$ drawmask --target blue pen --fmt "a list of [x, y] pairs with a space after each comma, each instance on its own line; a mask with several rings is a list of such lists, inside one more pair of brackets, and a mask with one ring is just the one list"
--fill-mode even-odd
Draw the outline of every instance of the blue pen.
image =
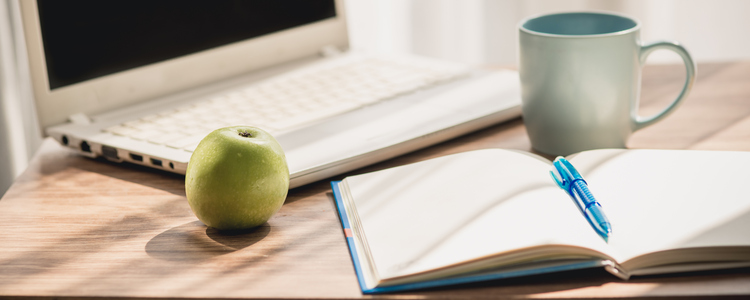
[[584, 215], [594, 230], [607, 242], [612, 231], [610, 222], [604, 213], [601, 206], [596, 200], [589, 190], [586, 182], [574, 167], [564, 157], [558, 157], [554, 160], [553, 164], [559, 175], [558, 177], [553, 171], [549, 171], [559, 187], [567, 192], [577, 205], [582, 214]]

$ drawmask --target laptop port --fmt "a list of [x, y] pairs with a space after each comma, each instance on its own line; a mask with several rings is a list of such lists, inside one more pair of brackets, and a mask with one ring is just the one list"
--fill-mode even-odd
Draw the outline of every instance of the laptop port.
[[171, 169], [174, 169], [174, 165], [171, 161], [169, 164], [169, 165]]
[[85, 141], [82, 141], [80, 145], [81, 152], [82, 151], [87, 153], [91, 153], [91, 148], [89, 144]]
[[62, 144], [67, 146], [69, 144], [69, 140], [67, 136], [65, 135], [63, 135], [61, 139]]
[[131, 159], [137, 161], [142, 162], [143, 160], [143, 156], [141, 155], [139, 155], [131, 153], [129, 155]]
[[114, 159], [116, 160], [119, 159], [117, 151], [117, 149], [113, 147], [103, 145], [102, 148], [102, 155], [107, 158]]
[[162, 164], [162, 160], [151, 158], [150, 157], [150, 161], [152, 165], [160, 166], [161, 168]]

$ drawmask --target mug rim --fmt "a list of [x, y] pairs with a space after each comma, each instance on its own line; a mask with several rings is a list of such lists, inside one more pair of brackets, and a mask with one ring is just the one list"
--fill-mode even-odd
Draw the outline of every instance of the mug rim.
[[[520, 31], [529, 34], [547, 37], [566, 38], [592, 38], [623, 35], [640, 30], [641, 22], [636, 18], [623, 14], [614, 12], [591, 10], [586, 10], [584, 11], [568, 11], [552, 13], [544, 13], [530, 16], [523, 19], [519, 22], [517, 26]], [[584, 34], [580, 35], [560, 34], [546, 33], [532, 30], [524, 27], [524, 24], [534, 19], [549, 16], [573, 14], [581, 14], [579, 13], [590, 14], [607, 15], [620, 17], [628, 19], [634, 22], [635, 26], [623, 30], [612, 32], [597, 34]]]

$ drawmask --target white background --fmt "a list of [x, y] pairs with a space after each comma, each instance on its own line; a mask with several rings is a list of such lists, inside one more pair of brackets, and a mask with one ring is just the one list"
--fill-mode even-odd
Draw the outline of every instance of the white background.
[[[355, 48], [391, 52], [407, 52], [476, 64], [516, 65], [517, 52], [517, 25], [524, 18], [539, 14], [568, 11], [597, 10], [620, 12], [640, 20], [642, 24], [641, 36], [644, 41], [663, 39], [678, 41], [687, 47], [696, 61], [701, 62], [744, 60], [750, 59], [750, 0], [616, 0], [604, 1], [582, 0], [401, 0], [357, 0], [347, 2], [350, 21], [351, 44]], [[649, 57], [649, 63], [680, 63], [679, 56], [670, 52], [660, 51]]]

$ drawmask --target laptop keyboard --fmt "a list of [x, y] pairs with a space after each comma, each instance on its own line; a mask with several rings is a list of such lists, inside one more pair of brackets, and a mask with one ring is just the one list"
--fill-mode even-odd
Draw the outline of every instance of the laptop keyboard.
[[192, 152], [203, 137], [215, 129], [235, 125], [250, 125], [262, 128], [272, 134], [284, 132], [381, 101], [429, 87], [467, 75], [467, 71], [447, 63], [386, 59], [369, 57], [351, 60], [344, 63], [313, 71], [276, 77], [247, 88], [214, 97], [209, 100], [148, 116], [104, 129], [106, 132]]

